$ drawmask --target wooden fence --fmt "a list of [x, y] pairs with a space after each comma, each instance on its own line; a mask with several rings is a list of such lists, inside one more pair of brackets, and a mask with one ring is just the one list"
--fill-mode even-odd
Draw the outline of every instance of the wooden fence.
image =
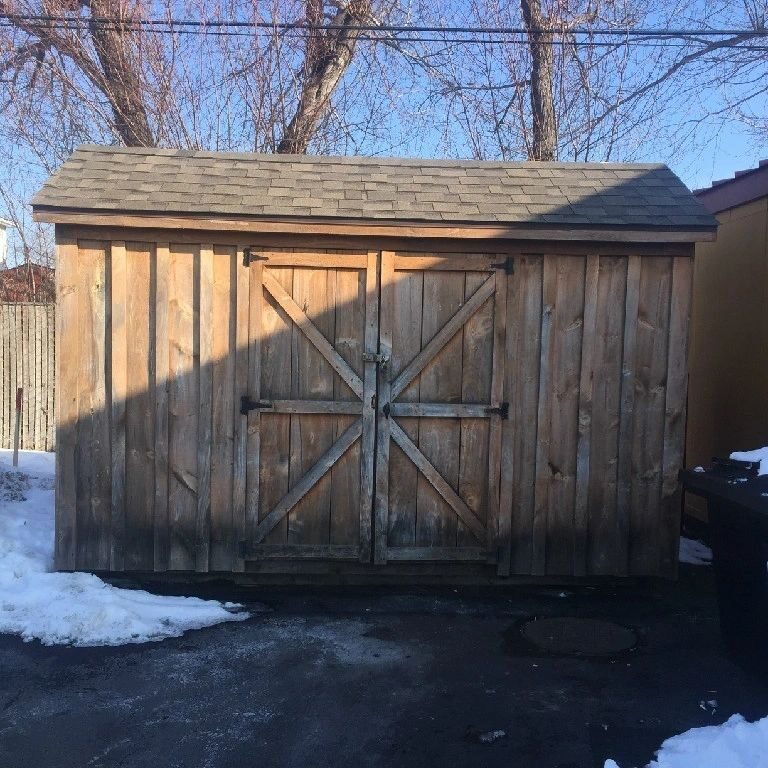
[[0, 448], [13, 448], [16, 391], [19, 386], [23, 388], [21, 435], [20, 447], [26, 449], [53, 450], [55, 446], [54, 394], [55, 390], [55, 361], [54, 304], [16, 303], [0, 303]]

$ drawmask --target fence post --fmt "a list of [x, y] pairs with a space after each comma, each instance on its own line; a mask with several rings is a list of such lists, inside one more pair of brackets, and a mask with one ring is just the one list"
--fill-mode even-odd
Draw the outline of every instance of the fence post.
[[23, 388], [19, 387], [16, 393], [16, 415], [14, 439], [13, 467], [18, 467], [18, 455], [20, 435], [21, 418], [22, 406]]

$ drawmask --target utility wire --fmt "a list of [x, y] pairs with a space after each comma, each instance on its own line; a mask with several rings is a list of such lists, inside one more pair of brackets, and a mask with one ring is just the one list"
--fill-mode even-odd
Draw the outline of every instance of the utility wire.
[[[247, 31], [241, 28], [230, 29], [218, 27], [209, 30], [207, 22], [192, 28], [174, 28], [172, 23], [166, 22], [166, 29], [155, 26], [146, 27], [135, 22], [118, 23], [107, 19], [99, 19], [96, 23], [100, 29], [111, 31], [142, 31], [146, 34], [223, 37], [268, 37], [280, 30], [273, 27], [258, 26]], [[610, 41], [593, 40], [587, 41], [552, 39], [538, 40], [539, 44], [554, 47], [569, 47], [575, 45], [587, 45], [594, 48], [616, 48], [621, 47], [654, 49], [667, 48], [690, 48], [693, 39], [684, 44], [673, 37], [663, 39], [652, 36], [656, 42], [626, 39]], [[484, 32], [484, 36], [470, 37], [435, 37], [413, 36], [404, 37], [395, 32], [383, 42], [402, 43], [440, 43], [447, 46], [456, 44], [485, 45], [529, 45], [528, 38], [496, 37]], [[91, 20], [79, 16], [62, 23], [49, 21], [33, 22], [30, 26], [43, 30], [66, 31], [89, 31]], [[745, 51], [768, 51], [768, 45], [746, 44], [746, 40], [721, 43], [717, 50], [734, 49]], [[281, 37], [291, 39], [304, 39], [304, 28], [294, 27], [283, 29]], [[14, 17], [0, 15], [0, 28], [15, 28]], [[360, 35], [364, 39], [378, 43], [381, 38], [364, 28]], [[369, 30], [386, 31], [386, 28], [376, 27]]]
[[[737, 36], [768, 37], [768, 28], [764, 29], [630, 28], [616, 28], [594, 29], [580, 27], [571, 29], [508, 27], [389, 25], [383, 24], [354, 24], [355, 29], [367, 32], [461, 34], [481, 35], [554, 34], [566, 32], [574, 35], [634, 37], [684, 38], [695, 37], [732, 37]], [[313, 24], [305, 22], [295, 22], [223, 20], [163, 19], [133, 19], [117, 17], [94, 17], [54, 15], [13, 14], [1, 13], [0, 20], [30, 22], [41, 22], [85, 24], [112, 24], [120, 28], [137, 26], [148, 27], [238, 28], [265, 29], [276, 31], [338, 31], [350, 29], [350, 25], [328, 24]]]

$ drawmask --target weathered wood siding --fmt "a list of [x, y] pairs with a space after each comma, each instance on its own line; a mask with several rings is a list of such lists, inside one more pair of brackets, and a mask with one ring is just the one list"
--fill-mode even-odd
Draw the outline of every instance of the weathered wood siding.
[[[259, 557], [363, 560], [375, 568], [396, 569], [398, 560], [480, 560], [504, 575], [674, 575], [679, 521], [676, 475], [682, 456], [691, 259], [685, 255], [575, 247], [532, 255], [512, 246], [514, 274], [501, 270], [504, 254], [405, 253], [360, 246], [270, 249], [271, 260], [243, 266], [243, 245], [230, 238], [135, 241], [128, 229], [116, 240], [59, 239], [57, 565], [61, 569], [235, 571]], [[399, 376], [445, 327], [448, 335], [438, 353], [392, 399], [392, 420], [386, 427], [380, 409]], [[388, 346], [392, 357], [390, 375], [381, 376], [362, 356]], [[509, 419], [480, 417], [480, 406], [509, 402]], [[272, 410], [240, 413], [240, 398], [275, 401]], [[477, 309], [451, 326], [452, 318], [473, 300]], [[305, 475], [315, 473], [312, 487], [303, 489]], [[380, 469], [374, 490], [374, 453]]]
[[16, 388], [23, 388], [22, 414], [20, 428], [20, 448], [49, 451], [55, 448], [55, 429], [54, 406], [55, 391], [54, 368], [55, 355], [54, 330], [54, 304], [0, 303], [0, 448], [13, 448], [16, 417]]

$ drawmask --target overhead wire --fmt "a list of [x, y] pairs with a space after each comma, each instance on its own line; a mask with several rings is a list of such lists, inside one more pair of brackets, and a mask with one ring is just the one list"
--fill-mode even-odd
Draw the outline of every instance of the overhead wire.
[[[481, 35], [556, 34], [564, 32], [573, 35], [600, 36], [677, 38], [706, 37], [768, 37], [768, 29], [661, 28], [591, 28], [577, 27], [564, 30], [553, 28], [532, 28], [505, 26], [490, 27], [476, 26], [443, 26], [378, 24], [354, 24], [355, 29], [365, 32], [386, 32], [393, 33], [454, 35], [458, 34]], [[96, 25], [114, 25], [121, 29], [127, 27], [156, 27], [172, 29], [176, 27], [184, 27], [202, 29], [263, 29], [275, 31], [340, 31], [349, 29], [349, 25], [333, 24], [313, 24], [304, 22], [254, 21], [234, 19], [178, 19], [174, 18], [154, 19], [99, 16], [95, 17], [42, 14], [18, 14], [0, 13], [0, 20], [12, 22], [53, 23]]]
[[[31, 16], [0, 14], [0, 28], [14, 28], [16, 18], [41, 28], [58, 31], [88, 31], [94, 24], [107, 31], [139, 31], [156, 35], [200, 35], [216, 37], [267, 37], [282, 30], [282, 36], [294, 39], [302, 38], [305, 31], [340, 29], [338, 25], [325, 26], [298, 24], [274, 24], [247, 22], [217, 22], [182, 20], [122, 20], [106, 18]], [[363, 25], [359, 27], [364, 39], [375, 41], [380, 39], [375, 33], [390, 32], [389, 42], [400, 43], [482, 44], [529, 45], [527, 37], [514, 38], [510, 35], [528, 35], [527, 30], [512, 28], [472, 28], [473, 37], [451, 37], [463, 28], [441, 28], [446, 34], [441, 37], [425, 37], [420, 34], [413, 36], [412, 32], [419, 32], [422, 28]], [[678, 42], [682, 38], [701, 36], [700, 30], [683, 34], [669, 30], [656, 30], [641, 37], [651, 37], [654, 42], [644, 39], [633, 41], [628, 38], [642, 36], [624, 31], [620, 33], [628, 35], [623, 40], [605, 41], [591, 39], [587, 41], [555, 39], [539, 40], [540, 44], [550, 45], [554, 47], [584, 44], [593, 47], [612, 48], [628, 46], [635, 48], [688, 48], [696, 41]], [[747, 44], [747, 39], [723, 43], [718, 47], [752, 51], [768, 51], [768, 45]], [[591, 37], [615, 33], [598, 30], [569, 29], [565, 30], [548, 30], [553, 35], [587, 35]], [[768, 31], [760, 32], [741, 30], [721, 30], [715, 34], [756, 38], [768, 35]], [[426, 33], [435, 34], [436, 27], [424, 27]], [[407, 30], [411, 36], [403, 37], [399, 29]]]

